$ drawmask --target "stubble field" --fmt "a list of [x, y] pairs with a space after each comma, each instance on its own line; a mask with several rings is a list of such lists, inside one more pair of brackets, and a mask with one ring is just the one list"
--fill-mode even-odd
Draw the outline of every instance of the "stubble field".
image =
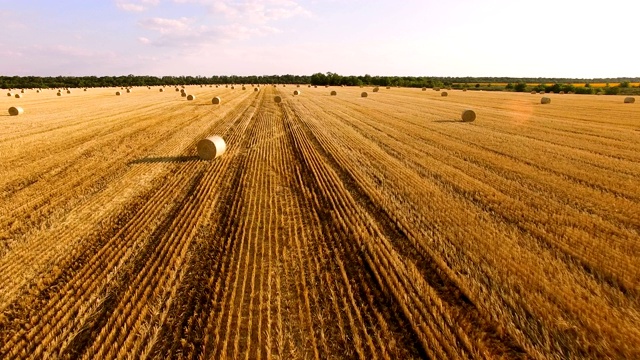
[[[0, 96], [0, 227], [0, 358], [83, 358], [293, 359], [528, 358], [640, 358], [640, 105], [623, 103], [623, 96], [549, 95], [552, 104], [540, 105], [540, 94], [449, 91], [447, 98], [430, 89], [313, 88], [289, 86], [239, 88], [186, 86], [197, 99], [188, 101], [172, 88], [137, 88], [116, 97], [116, 89], [75, 89], [58, 97], [54, 90], [26, 90], [22, 99]], [[198, 159], [195, 142], [214, 133], [226, 139], [228, 152], [213, 161]], [[474, 109], [478, 119], [470, 124], [458, 121], [463, 109]], [[21, 116], [8, 116], [5, 109], [18, 105], [26, 110]], [[221, 96], [221, 105], [210, 104], [213, 96]]]

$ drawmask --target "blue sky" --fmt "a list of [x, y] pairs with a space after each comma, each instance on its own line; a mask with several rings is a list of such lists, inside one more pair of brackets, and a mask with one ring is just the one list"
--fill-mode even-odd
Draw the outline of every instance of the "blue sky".
[[307, 74], [330, 71], [345, 75], [478, 76], [547, 77], [574, 77], [579, 78], [640, 76], [637, 15], [640, 11], [640, 0], [609, 0], [605, 2], [569, 0], [426, 0], [422, 1], [354, 0], [75, 0], [0, 0], [0, 75], [82, 76], [87, 75], [238, 75]]

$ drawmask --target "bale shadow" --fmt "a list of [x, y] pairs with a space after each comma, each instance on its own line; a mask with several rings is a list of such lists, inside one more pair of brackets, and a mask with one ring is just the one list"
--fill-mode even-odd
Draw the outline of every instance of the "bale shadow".
[[197, 156], [171, 156], [167, 157], [148, 157], [134, 160], [129, 162], [128, 165], [140, 164], [159, 163], [179, 163], [192, 161], [197, 160], [202, 160]]
[[459, 120], [445, 119], [442, 119], [438, 120], [434, 120], [431, 122], [440, 123], [463, 123], [463, 121]]

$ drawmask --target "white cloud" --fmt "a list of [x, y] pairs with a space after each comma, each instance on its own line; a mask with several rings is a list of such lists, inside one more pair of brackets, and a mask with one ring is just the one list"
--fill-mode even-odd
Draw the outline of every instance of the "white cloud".
[[139, 24], [146, 29], [160, 32], [162, 34], [173, 34], [185, 32], [190, 29], [190, 24], [193, 23], [193, 19], [183, 17], [179, 19], [173, 19], [161, 18], [157, 17], [155, 18], [145, 19], [140, 21]]
[[154, 6], [158, 4], [160, 0], [116, 0], [116, 6], [120, 9], [125, 11], [136, 12], [141, 12], [147, 10], [150, 6]]
[[311, 12], [307, 10], [296, 1], [290, 0], [248, 0], [244, 1], [224, 0], [173, 0], [177, 3], [194, 3], [208, 7], [213, 14], [220, 15], [228, 19], [258, 23], [263, 23], [296, 17], [297, 16], [310, 16]]
[[138, 40], [140, 43], [145, 44], [149, 44], [150, 42], [150, 40], [148, 38], [144, 37], [139, 37]]

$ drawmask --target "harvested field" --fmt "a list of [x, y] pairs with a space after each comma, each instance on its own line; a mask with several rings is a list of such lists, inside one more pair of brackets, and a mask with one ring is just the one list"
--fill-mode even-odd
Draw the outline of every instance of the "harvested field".
[[[194, 100], [187, 102], [172, 93], [135, 90], [125, 96], [113, 96], [117, 88], [73, 91], [59, 98], [53, 91], [32, 94], [19, 102], [27, 111], [19, 117], [0, 115], [0, 352], [1, 359], [44, 358], [115, 359], [131, 357], [167, 358], [394, 359], [431, 358], [640, 358], [640, 138], [640, 106], [623, 103], [623, 96], [547, 95], [554, 100], [545, 106], [527, 93], [453, 91], [447, 99], [434, 91], [400, 88], [362, 99], [360, 87], [341, 87], [340, 97], [309, 87], [301, 97], [283, 87], [265, 86], [258, 92], [190, 86]], [[213, 160], [200, 160], [195, 143], [214, 134], [226, 141], [226, 153]], [[479, 115], [473, 123], [459, 120], [464, 109], [472, 109]], [[1, 96], [0, 103], [5, 109], [15, 105], [15, 98]], [[212, 105], [213, 97], [225, 98], [224, 104]]]

